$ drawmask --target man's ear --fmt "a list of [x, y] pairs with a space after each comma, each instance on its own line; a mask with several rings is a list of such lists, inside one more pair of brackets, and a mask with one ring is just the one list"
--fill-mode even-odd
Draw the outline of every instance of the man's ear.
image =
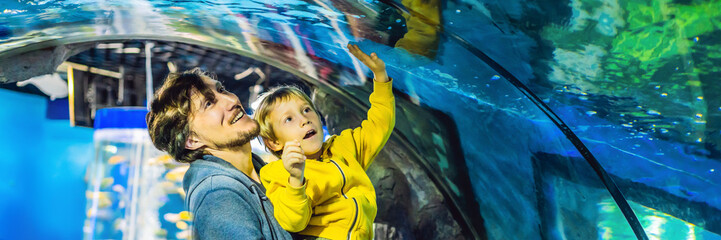
[[185, 143], [185, 148], [191, 150], [196, 150], [204, 146], [204, 144], [193, 134], [191, 134], [187, 139]]
[[263, 140], [266, 146], [273, 151], [279, 151], [283, 149], [283, 145], [279, 142], [275, 140], [270, 140], [263, 138]]

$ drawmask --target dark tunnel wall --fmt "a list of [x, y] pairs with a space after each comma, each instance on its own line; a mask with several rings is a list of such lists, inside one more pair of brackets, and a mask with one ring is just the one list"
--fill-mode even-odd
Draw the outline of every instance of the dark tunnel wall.
[[[712, 80], [717, 78], [716, 61], [719, 15], [713, 11], [720, 1], [588, 1], [558, 3], [511, 1], [403, 1], [398, 3], [412, 13], [406, 15], [383, 3], [360, 1], [304, 1], [184, 2], [164, 1], [44, 2], [8, 3], [0, 19], [0, 82], [15, 82], [55, 70], [55, 66], [83, 49], [67, 48], [85, 42], [136, 39], [176, 41], [222, 50], [249, 57], [296, 75], [317, 88], [322, 99], [339, 99], [324, 103], [329, 115], [342, 114], [344, 109], [329, 103], [348, 101], [363, 110], [369, 72], [352, 60], [343, 48], [348, 41], [359, 42], [362, 48], [378, 53], [387, 63], [400, 103], [394, 142], [383, 157], [404, 159], [406, 165], [394, 160], [380, 161], [372, 176], [403, 175], [408, 189], [387, 194], [416, 194], [428, 183], [437, 188], [436, 200], [425, 202], [420, 198], [415, 206], [442, 204], [468, 236], [495, 239], [578, 238], [630, 238], [634, 236], [614, 202], [581, 155], [541, 110], [511, 84], [448, 34], [453, 33], [485, 53], [529, 87], [567, 123], [618, 183], [649, 235], [664, 238], [663, 225], [675, 230], [677, 221], [686, 221], [684, 234], [694, 232], [711, 239], [721, 232], [716, 216], [721, 203], [717, 191], [719, 182], [715, 124], [718, 106]], [[408, 225], [421, 226], [426, 212], [409, 212]], [[414, 173], [405, 170], [417, 168], [426, 177], [414, 186]], [[329, 130], [348, 126], [328, 120]], [[437, 231], [439, 238], [458, 233]], [[54, 56], [48, 63], [41, 56]]]

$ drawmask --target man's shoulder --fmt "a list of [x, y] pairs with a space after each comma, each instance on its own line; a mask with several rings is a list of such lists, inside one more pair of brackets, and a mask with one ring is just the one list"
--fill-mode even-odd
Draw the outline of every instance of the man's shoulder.
[[208, 176], [201, 180], [189, 193], [185, 200], [192, 206], [199, 206], [202, 202], [209, 203], [220, 201], [227, 201], [230, 199], [237, 199], [232, 201], [234, 202], [240, 200], [247, 202], [249, 202], [253, 195], [252, 191], [243, 184], [232, 177], [221, 175], [211, 175], [213, 176]]
[[195, 187], [198, 190], [206, 190], [211, 191], [227, 189], [230, 190], [242, 191], [247, 189], [243, 183], [236, 179], [230, 176], [222, 174], [215, 174], [211, 175], [204, 176], [204, 178], [199, 180]]
[[[205, 177], [196, 187], [192, 195], [187, 196], [186, 201], [189, 210], [195, 217], [195, 223], [197, 228], [215, 229], [213, 225], [219, 222], [234, 222], [241, 226], [243, 222], [256, 221], [260, 215], [258, 202], [253, 200], [254, 194], [241, 183], [231, 177], [222, 175], [213, 175]], [[236, 231], [243, 231], [240, 228]], [[220, 238], [227, 239], [227, 237], [221, 237]]]
[[236, 194], [245, 195], [250, 191], [246, 185], [236, 176], [232, 176], [229, 172], [223, 169], [223, 166], [213, 166], [217, 164], [206, 162], [194, 162], [184, 176], [184, 181], [188, 184], [184, 186], [188, 192], [188, 198], [203, 199], [205, 195], [215, 192], [218, 193]]

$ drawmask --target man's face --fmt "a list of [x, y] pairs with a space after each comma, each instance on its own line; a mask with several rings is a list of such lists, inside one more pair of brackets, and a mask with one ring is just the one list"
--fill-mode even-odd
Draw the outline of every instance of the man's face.
[[310, 104], [297, 97], [291, 97], [289, 100], [277, 103], [269, 116], [274, 133], [277, 139], [275, 142], [280, 145], [273, 150], [282, 150], [286, 142], [298, 140], [301, 144], [302, 149], [306, 155], [312, 155], [316, 153], [321, 149], [323, 141], [323, 136], [322, 123], [317, 112], [314, 111]]
[[225, 90], [219, 82], [203, 76], [203, 80], [210, 91], [206, 96], [196, 89], [191, 92], [191, 106], [190, 129], [196, 136], [199, 141], [209, 148], [219, 150], [230, 150], [238, 148], [248, 143], [249, 141], [258, 136], [259, 130], [259, 126], [256, 121], [249, 117], [247, 115], [236, 95]]

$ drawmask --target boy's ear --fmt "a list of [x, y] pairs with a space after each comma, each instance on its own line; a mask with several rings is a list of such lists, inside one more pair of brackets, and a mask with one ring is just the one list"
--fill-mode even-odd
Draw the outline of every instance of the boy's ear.
[[283, 149], [283, 145], [279, 142], [276, 140], [270, 140], [263, 138], [263, 140], [266, 146], [268, 146], [269, 149], [273, 151], [279, 151]]
[[196, 150], [204, 146], [204, 144], [193, 134], [191, 134], [187, 139], [185, 143], [185, 148], [191, 150]]

